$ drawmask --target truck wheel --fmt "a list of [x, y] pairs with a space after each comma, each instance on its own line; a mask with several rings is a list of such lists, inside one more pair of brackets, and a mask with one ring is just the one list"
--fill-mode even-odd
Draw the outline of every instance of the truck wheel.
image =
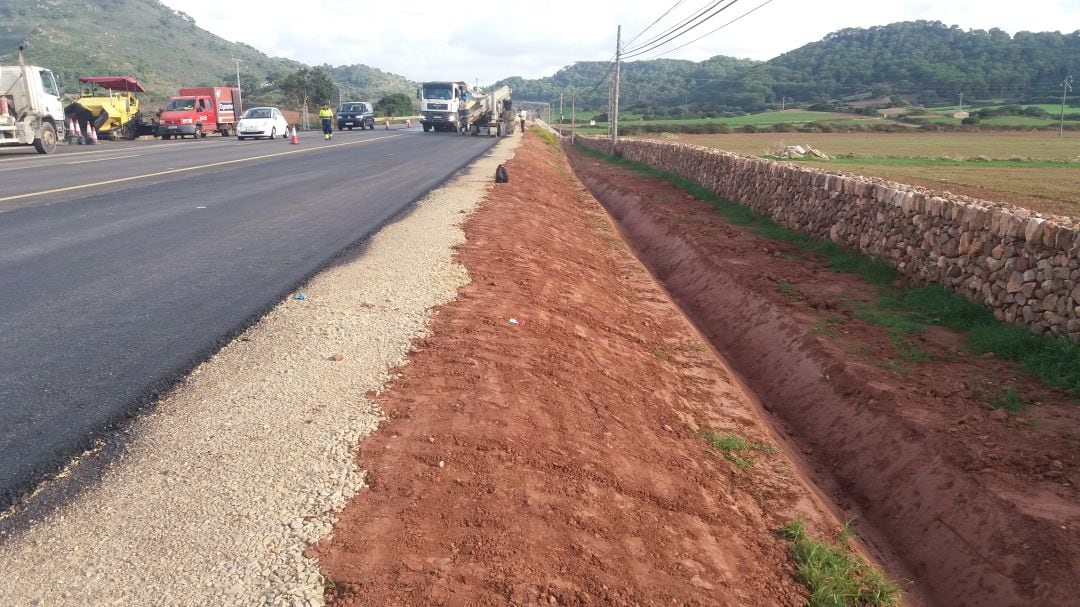
[[55, 151], [57, 143], [57, 136], [55, 128], [51, 123], [46, 123], [42, 125], [41, 136], [34, 140], [34, 146], [38, 153], [43, 154], [50, 154]]
[[167, 140], [171, 139], [171, 135], [169, 134], [162, 134], [161, 137], [162, 140]]
[[429, 132], [432, 126], [426, 123], [423, 123], [422, 125], [424, 133], [425, 132]]
[[237, 140], [240, 141], [244, 141], [246, 138], [243, 136], [237, 136]]

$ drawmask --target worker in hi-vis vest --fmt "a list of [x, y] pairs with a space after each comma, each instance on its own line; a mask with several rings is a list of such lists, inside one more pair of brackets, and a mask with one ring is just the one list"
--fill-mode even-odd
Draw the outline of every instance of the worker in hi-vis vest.
[[319, 116], [321, 120], [324, 137], [327, 141], [332, 138], [332, 127], [333, 113], [328, 104], [323, 104], [319, 112]]

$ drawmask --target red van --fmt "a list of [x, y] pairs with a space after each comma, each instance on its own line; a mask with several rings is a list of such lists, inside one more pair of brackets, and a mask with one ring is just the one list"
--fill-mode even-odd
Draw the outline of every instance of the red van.
[[234, 134], [238, 117], [242, 112], [240, 105], [240, 94], [238, 89], [226, 87], [198, 87], [194, 88], [180, 88], [178, 95], [168, 99], [159, 119], [157, 135], [166, 140], [175, 137], [190, 136], [197, 139], [211, 132], [218, 132], [227, 137]]

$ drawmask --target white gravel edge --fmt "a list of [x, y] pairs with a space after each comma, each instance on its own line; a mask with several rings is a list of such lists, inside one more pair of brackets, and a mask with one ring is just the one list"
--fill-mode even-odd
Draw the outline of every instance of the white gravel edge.
[[306, 548], [330, 534], [338, 512], [363, 485], [364, 473], [354, 465], [358, 441], [377, 427], [380, 412], [363, 394], [383, 387], [392, 368], [404, 363], [412, 339], [423, 334], [432, 308], [450, 301], [468, 280], [465, 268], [452, 262], [452, 248], [465, 240], [460, 224], [485, 196], [497, 165], [510, 158], [521, 136], [503, 138], [490, 152], [420, 202], [411, 214], [377, 233], [360, 259], [319, 273], [303, 290], [305, 299], [288, 298], [242, 335], [197, 369], [175, 390], [135, 424], [127, 452], [109, 469], [102, 482], [24, 533], [0, 546], [0, 605], [84, 606], [89, 605], [323, 605], [323, 579], [315, 561], [302, 555]]

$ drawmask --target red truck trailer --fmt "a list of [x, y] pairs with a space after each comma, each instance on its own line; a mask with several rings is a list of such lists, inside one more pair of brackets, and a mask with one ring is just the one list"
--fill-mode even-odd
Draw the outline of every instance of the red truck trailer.
[[190, 136], [197, 139], [211, 132], [218, 132], [227, 137], [235, 133], [235, 126], [242, 111], [240, 104], [240, 94], [238, 89], [226, 87], [197, 87], [193, 88], [181, 88], [176, 96], [169, 98], [161, 114], [156, 134], [165, 140], [174, 137]]

